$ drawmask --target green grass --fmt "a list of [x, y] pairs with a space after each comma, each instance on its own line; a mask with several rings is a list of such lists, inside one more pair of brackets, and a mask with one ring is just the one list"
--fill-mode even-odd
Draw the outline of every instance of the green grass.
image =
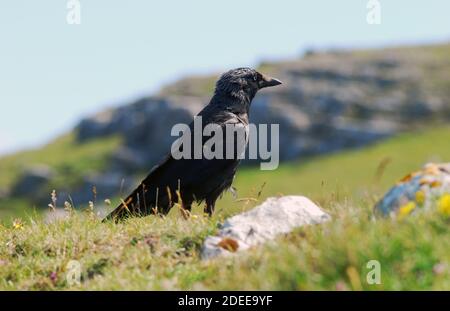
[[[121, 224], [101, 223], [94, 215], [79, 211], [67, 219], [48, 224], [31, 217], [26, 219], [22, 228], [13, 228], [11, 221], [0, 228], [0, 289], [29, 289], [34, 290], [51, 289], [89, 289], [93, 290], [120, 289], [275, 289], [280, 290], [325, 289], [382, 290], [419, 289], [450, 290], [449, 263], [450, 256], [449, 219], [432, 210], [411, 216], [403, 220], [389, 219], [373, 219], [372, 205], [383, 191], [408, 172], [417, 169], [429, 161], [450, 161], [450, 127], [441, 127], [418, 133], [405, 134], [370, 147], [282, 165], [277, 171], [261, 171], [256, 168], [245, 168], [239, 171], [236, 184], [240, 198], [254, 198], [258, 199], [236, 201], [228, 194], [219, 202], [217, 212], [211, 219], [202, 216], [199, 207], [193, 210], [196, 216], [184, 221], [175, 207], [166, 219], [152, 216], [140, 219], [131, 219]], [[325, 224], [301, 228], [266, 245], [257, 247], [235, 257], [204, 262], [199, 260], [199, 249], [204, 238], [217, 230], [217, 226], [224, 218], [254, 206], [267, 197], [279, 194], [302, 194], [310, 197], [332, 215], [333, 220]], [[82, 275], [81, 284], [70, 286], [66, 281], [67, 265], [70, 260], [80, 261]], [[369, 285], [366, 281], [368, 260], [378, 260], [381, 265], [381, 285]], [[261, 197], [256, 197], [262, 187]]]

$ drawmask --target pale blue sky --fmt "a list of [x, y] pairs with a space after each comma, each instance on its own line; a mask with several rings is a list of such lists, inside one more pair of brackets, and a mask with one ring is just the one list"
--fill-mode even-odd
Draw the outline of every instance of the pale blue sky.
[[67, 25], [66, 20], [66, 0], [0, 0], [0, 99], [1, 111], [0, 134], [0, 154], [42, 144], [72, 127], [80, 118], [109, 106], [114, 106], [156, 91], [162, 85], [185, 75], [221, 71], [238, 66], [252, 66], [265, 59], [283, 59], [297, 56], [306, 48], [378, 46], [450, 40], [450, 0], [413, 1], [409, 0], [381, 0], [382, 25], [367, 25], [366, 20], [366, 0], [252, 1], [235, 0], [221, 1], [164, 1], [134, 0], [130, 1], [110, 0], [81, 0], [81, 25]]

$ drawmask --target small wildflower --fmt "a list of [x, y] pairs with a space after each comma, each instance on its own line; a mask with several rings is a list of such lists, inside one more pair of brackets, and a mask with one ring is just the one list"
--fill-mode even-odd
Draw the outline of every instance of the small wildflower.
[[24, 227], [24, 225], [21, 219], [15, 219], [13, 222], [13, 229], [18, 230], [22, 230]]
[[109, 199], [105, 199], [104, 202], [107, 206], [111, 206], [111, 200]]
[[420, 190], [415, 193], [415, 200], [419, 205], [423, 205], [425, 201], [426, 196], [424, 192], [425, 191]]
[[72, 208], [71, 202], [70, 204], [68, 201], [65, 201], [64, 204], [64, 208], [66, 211], [70, 211]]
[[438, 211], [442, 214], [446, 216], [450, 216], [450, 194], [445, 194], [439, 199], [438, 204]]
[[414, 202], [411, 201], [406, 204], [400, 207], [399, 210], [398, 215], [400, 219], [401, 219], [407, 216], [415, 209], [416, 205]]
[[445, 273], [447, 268], [446, 264], [444, 263], [438, 263], [433, 266], [433, 273], [436, 275], [441, 275]]
[[338, 281], [335, 285], [336, 292], [337, 291], [347, 291], [349, 290], [345, 282], [341, 281]]
[[95, 206], [93, 201], [89, 201], [88, 204], [87, 212], [90, 216], [94, 216], [95, 215], [94, 210]]
[[74, 209], [71, 203], [67, 201], [65, 201], [64, 204], [64, 211], [68, 213], [70, 215], [72, 215], [74, 213]]
[[49, 276], [50, 279], [54, 286], [55, 285], [56, 285], [58, 278], [57, 273], [55, 272], [51, 272]]
[[50, 195], [51, 195], [51, 203], [47, 205], [54, 211], [56, 210], [56, 206], [57, 198], [56, 190], [53, 190]]

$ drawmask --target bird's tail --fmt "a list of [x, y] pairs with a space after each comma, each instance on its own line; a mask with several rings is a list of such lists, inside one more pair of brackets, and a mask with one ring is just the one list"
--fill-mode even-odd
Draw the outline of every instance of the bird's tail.
[[145, 187], [143, 183], [141, 183], [126, 199], [122, 200], [118, 207], [115, 209], [103, 219], [103, 222], [111, 220], [118, 222], [122, 220], [131, 216], [142, 216], [151, 213], [152, 208], [152, 204], [147, 204], [146, 199], [146, 191]]

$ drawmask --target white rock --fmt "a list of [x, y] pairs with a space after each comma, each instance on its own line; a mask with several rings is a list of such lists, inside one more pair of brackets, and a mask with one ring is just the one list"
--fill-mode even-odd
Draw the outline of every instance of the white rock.
[[207, 237], [203, 245], [201, 255], [202, 259], [209, 259], [218, 256], [231, 254], [235, 251], [240, 251], [245, 250], [255, 245], [274, 239], [277, 235], [290, 232], [294, 229], [302, 226], [321, 223], [330, 219], [330, 216], [324, 212], [315, 204], [307, 198], [302, 196], [269, 197], [265, 202], [251, 210], [234, 216], [226, 220], [216, 236]]

